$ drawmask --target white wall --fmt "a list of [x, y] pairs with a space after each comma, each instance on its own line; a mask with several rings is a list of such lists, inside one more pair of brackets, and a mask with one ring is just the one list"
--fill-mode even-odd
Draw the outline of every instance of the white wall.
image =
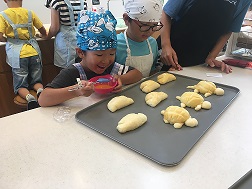
[[[109, 9], [113, 14], [116, 18], [122, 18], [122, 14], [124, 13], [123, 0], [100, 0], [100, 5], [97, 5], [97, 7], [101, 7], [100, 6], [105, 8], [105, 9], [109, 8]], [[88, 4], [88, 7], [91, 3], [92, 5], [92, 0], [86, 0]]]
[[[23, 0], [23, 7], [29, 9], [29, 10], [33, 10], [44, 24], [49, 24], [50, 22], [50, 9], [49, 9], [44, 6], [45, 0]], [[0, 0], [0, 11], [2, 11], [7, 8], [7, 7], [6, 3], [2, 0]]]
[[[29, 9], [29, 10], [33, 10], [44, 24], [50, 24], [50, 9], [46, 8], [44, 5], [44, 4], [46, 0], [23, 0], [23, 7]], [[109, 1], [110, 5], [110, 9], [112, 13], [113, 13], [115, 17], [122, 17], [122, 15], [124, 11], [122, 3], [122, 0], [111, 0]], [[0, 0], [0, 11], [2, 11], [7, 8], [7, 7], [6, 3], [2, 0]], [[107, 9], [107, 0], [100, 0], [101, 6]], [[87, 0], [88, 4], [89, 6], [91, 1], [91, 0]]]

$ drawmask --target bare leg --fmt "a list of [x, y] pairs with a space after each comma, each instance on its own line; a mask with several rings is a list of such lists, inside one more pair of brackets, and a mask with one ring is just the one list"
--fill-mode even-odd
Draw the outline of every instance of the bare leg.
[[31, 93], [29, 91], [29, 90], [25, 88], [19, 88], [18, 93], [22, 98], [26, 99], [26, 96]]
[[33, 88], [36, 92], [39, 88], [43, 89], [43, 85], [40, 83], [36, 83], [33, 87]]

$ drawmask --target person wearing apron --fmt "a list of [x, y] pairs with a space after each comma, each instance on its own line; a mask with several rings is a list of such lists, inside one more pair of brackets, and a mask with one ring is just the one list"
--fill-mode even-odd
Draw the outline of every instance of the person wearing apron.
[[171, 66], [179, 70], [183, 68], [180, 67], [192, 66], [202, 64], [206, 62], [210, 67], [220, 67], [222, 71], [228, 73], [233, 72], [231, 68], [223, 62], [215, 60], [221, 50], [229, 38], [232, 32], [239, 32], [243, 19], [252, 0], [174, 0], [170, 0], [165, 5], [163, 9], [162, 21], [164, 25], [164, 27], [161, 32], [161, 37], [162, 51], [161, 58], [162, 62]]
[[[71, 4], [70, 0], [63, 0], [66, 5], [69, 12], [70, 25], [64, 25], [64, 23], [58, 23], [60, 27], [55, 30], [56, 29], [51, 29], [52, 28], [56, 26], [52, 24], [52, 23], [56, 22], [60, 22], [59, 20], [60, 14], [59, 16], [58, 10], [56, 10], [52, 8], [52, 14], [58, 14], [57, 21], [52, 21], [51, 25], [50, 29], [49, 29], [48, 38], [50, 38], [55, 35], [54, 48], [54, 65], [59, 66], [57, 67], [65, 68], [69, 66], [70, 65], [74, 64], [77, 57], [76, 48], [77, 47], [76, 40], [76, 33], [77, 21], [75, 18], [74, 13], [76, 12], [84, 9], [84, 0], [79, 0], [75, 2], [78, 3], [79, 1], [79, 5], [74, 5], [73, 3]], [[51, 0], [50, 5], [54, 4]], [[63, 19], [62, 17], [61, 20]]]
[[[37, 28], [42, 35], [46, 35], [46, 31], [42, 23], [35, 14], [30, 11], [26, 9], [22, 8], [22, 2], [17, 1], [17, 2], [10, 4], [7, 2], [8, 9], [0, 13], [5, 22], [9, 24], [7, 25], [3, 23], [1, 18], [0, 23], [3, 26], [7, 26], [2, 30], [7, 31], [11, 31], [10, 33], [6, 32], [5, 35], [7, 36], [6, 51], [6, 62], [12, 67], [13, 81], [14, 93], [19, 95], [28, 101], [28, 109], [31, 109], [31, 104], [38, 106], [36, 99], [33, 95], [30, 94], [29, 89], [33, 89], [38, 92], [40, 92], [43, 90], [42, 79], [42, 63], [41, 52], [38, 43], [34, 37], [35, 31], [33, 25]], [[27, 23], [24, 21], [27, 20]]]
[[143, 75], [136, 69], [132, 67], [119, 64], [115, 62], [115, 56], [117, 44], [116, 29], [117, 20], [109, 10], [99, 9], [96, 12], [84, 10], [80, 12], [80, 16], [76, 34], [77, 36], [77, 47], [76, 51], [82, 60], [80, 63], [76, 63], [66, 68], [62, 69], [58, 75], [53, 79], [51, 83], [47, 84], [40, 96], [38, 100], [41, 106], [51, 106], [59, 104], [73, 98], [81, 96], [86, 97], [90, 96], [94, 91], [94, 83], [88, 81], [92, 78], [98, 76], [103, 76], [109, 74], [119, 82], [112, 92], [116, 93], [121, 91], [123, 85], [132, 84], [141, 80]]
[[142, 73], [143, 77], [148, 77], [155, 68], [157, 62], [158, 56], [158, 50], [156, 41], [151, 35], [162, 28], [162, 24], [159, 22], [161, 17], [162, 9], [162, 5], [163, 5], [161, 0], [148, 0], [150, 1], [142, 0], [137, 0], [133, 1], [127, 0], [124, 3], [125, 12], [123, 16], [125, 23], [128, 27], [124, 32], [117, 35], [118, 39], [118, 45], [116, 55], [116, 62], [124, 65], [131, 66], [137, 69]]
[[146, 41], [148, 45], [148, 48], [150, 53], [146, 55], [134, 56], [131, 55], [131, 52], [128, 40], [127, 33], [126, 35], [127, 30], [127, 28], [124, 33], [124, 35], [127, 47], [127, 55], [125, 63], [126, 66], [131, 66], [137, 69], [142, 73], [143, 77], [148, 77], [150, 73], [153, 63], [153, 56], [152, 49], [150, 45], [150, 43], [148, 39]]

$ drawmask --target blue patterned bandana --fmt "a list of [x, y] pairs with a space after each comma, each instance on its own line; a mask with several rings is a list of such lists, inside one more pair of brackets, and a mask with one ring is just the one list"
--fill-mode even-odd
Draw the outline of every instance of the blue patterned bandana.
[[117, 22], [116, 20], [110, 11], [105, 11], [101, 10], [98, 12], [93, 12], [84, 10], [80, 12], [79, 17], [77, 29], [77, 46], [81, 49], [85, 51], [86, 50], [93, 50], [95, 51], [100, 50], [104, 50], [112, 48], [116, 48], [117, 44], [116, 30], [115, 29]]

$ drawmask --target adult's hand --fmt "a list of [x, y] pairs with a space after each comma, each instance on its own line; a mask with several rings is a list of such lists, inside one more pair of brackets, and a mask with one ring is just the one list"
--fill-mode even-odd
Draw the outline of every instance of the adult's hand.
[[228, 73], [232, 73], [232, 68], [228, 65], [221, 61], [219, 61], [213, 58], [208, 58], [207, 57], [206, 62], [210, 67], [215, 67], [220, 68], [222, 72], [226, 72], [228, 75]]
[[168, 47], [162, 47], [161, 57], [160, 58], [162, 63], [167, 65], [171, 66], [171, 69], [174, 70], [182, 70], [182, 67], [178, 64], [178, 60], [175, 50], [170, 46], [166, 46]]

